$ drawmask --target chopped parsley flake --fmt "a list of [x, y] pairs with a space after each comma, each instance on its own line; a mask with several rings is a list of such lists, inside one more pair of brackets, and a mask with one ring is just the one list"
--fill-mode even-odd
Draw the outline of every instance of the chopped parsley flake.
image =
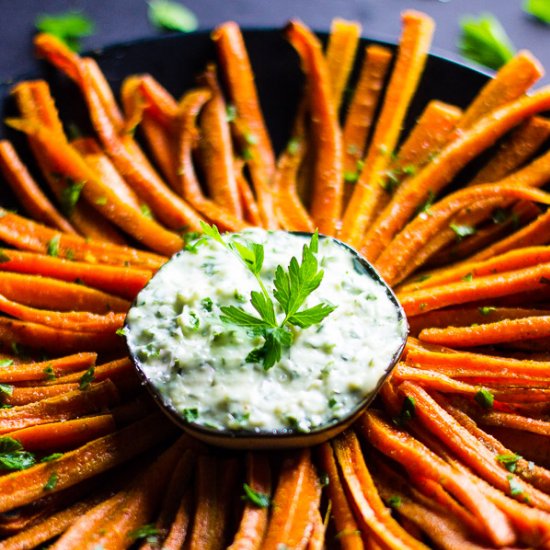
[[519, 461], [522, 457], [520, 455], [513, 453], [506, 454], [501, 454], [497, 455], [496, 459], [499, 463], [503, 464], [506, 469], [512, 473], [516, 471], [518, 459]]
[[483, 408], [487, 410], [492, 410], [494, 403], [494, 397], [492, 393], [488, 390], [483, 388], [477, 392], [474, 397], [475, 401]]
[[262, 508], [266, 508], [270, 506], [270, 499], [269, 495], [254, 490], [251, 486], [244, 482], [243, 487], [244, 494], [242, 498], [258, 507]]

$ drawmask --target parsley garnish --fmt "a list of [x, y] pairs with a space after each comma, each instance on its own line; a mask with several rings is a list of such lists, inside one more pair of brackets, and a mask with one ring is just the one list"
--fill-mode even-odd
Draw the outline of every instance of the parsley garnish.
[[391, 495], [387, 500], [387, 504], [392, 508], [397, 508], [402, 504], [402, 500], [400, 496], [396, 495]]
[[0, 368], [3, 367], [8, 367], [14, 364], [12, 359], [0, 359]]
[[0, 263], [5, 263], [10, 261], [10, 257], [2, 250], [0, 248]]
[[54, 15], [42, 14], [37, 16], [35, 20], [35, 26], [40, 32], [44, 32], [53, 35], [65, 43], [68, 47], [74, 51], [80, 51], [80, 39], [86, 37], [90, 36], [94, 33], [95, 27], [94, 23], [89, 17], [78, 11], [70, 11]]
[[266, 508], [270, 506], [270, 499], [269, 495], [256, 491], [246, 483], [244, 483], [243, 486], [244, 495], [242, 496], [243, 500], [250, 502], [258, 507], [262, 508]]
[[254, 333], [264, 338], [264, 345], [249, 352], [247, 362], [261, 362], [266, 371], [281, 359], [283, 350], [290, 348], [292, 341], [292, 334], [288, 325], [304, 328], [321, 323], [336, 307], [321, 303], [300, 311], [307, 297], [318, 288], [325, 272], [319, 270], [316, 255], [318, 251], [318, 233], [313, 234], [309, 245], [304, 245], [301, 264], [293, 256], [287, 271], [281, 265], [276, 267], [273, 296], [284, 312], [284, 319], [278, 323], [275, 312], [275, 305], [260, 276], [264, 258], [264, 245], [251, 242], [242, 243], [236, 240], [226, 243], [222, 238], [216, 226], [210, 226], [202, 224], [204, 233], [238, 256], [258, 282], [261, 292], [252, 291], [250, 303], [260, 316], [252, 315], [239, 306], [224, 306], [220, 308], [222, 313], [220, 318], [223, 322], [247, 328]]
[[183, 409], [182, 414], [183, 418], [188, 422], [191, 423], [197, 420], [199, 416], [199, 412], [197, 408], [185, 408], [187, 409]]
[[449, 226], [454, 232], [458, 241], [462, 240], [465, 237], [473, 235], [477, 232], [474, 227], [468, 225], [462, 224], [459, 225], [451, 223]]
[[470, 16], [462, 18], [460, 23], [462, 33], [460, 38], [459, 47], [463, 56], [470, 60], [495, 70], [499, 69], [503, 65], [513, 57], [515, 49], [504, 29], [496, 17], [489, 13], [484, 13], [477, 18]]
[[470, 272], [468, 273], [462, 277], [462, 280], [467, 282], [471, 282], [472, 281], [474, 277], [472, 272]]
[[232, 122], [236, 119], [237, 115], [237, 111], [235, 106], [233, 105], [227, 105], [226, 110], [226, 121], [228, 122]]
[[487, 389], [483, 388], [476, 393], [474, 397], [475, 401], [484, 409], [489, 410], [493, 408], [494, 401], [494, 397], [492, 393]]
[[187, 232], [183, 234], [184, 245], [183, 249], [194, 254], [198, 253], [197, 247], [201, 244], [202, 240], [200, 237], [200, 233], [196, 232]]
[[297, 137], [294, 137], [289, 140], [287, 147], [287, 150], [290, 155], [295, 155], [298, 151], [300, 146], [301, 140], [301, 139]]
[[211, 298], [209, 297], [207, 297], [201, 300], [201, 306], [205, 311], [210, 312], [212, 311], [213, 307], [213, 302]]
[[56, 379], [56, 375], [52, 366], [50, 365], [49, 365], [44, 368], [43, 373], [44, 371], [45, 378], [47, 381], [51, 381]]
[[398, 426], [402, 426], [406, 425], [408, 421], [415, 417], [416, 412], [415, 405], [415, 399], [407, 395], [404, 399], [401, 410], [398, 417], [393, 419], [394, 424]]
[[496, 308], [495, 307], [487, 306], [481, 306], [483, 307], [479, 307], [479, 310], [482, 315], [488, 315], [496, 310]]
[[434, 192], [430, 190], [428, 194], [427, 198], [423, 205], [418, 208], [417, 214], [425, 214], [430, 215], [430, 210], [433, 205], [435, 200], [435, 196]]
[[507, 477], [509, 484], [510, 491], [510, 495], [515, 496], [520, 495], [524, 492], [524, 488], [523, 487], [513, 475], [508, 475]]
[[95, 200], [95, 204], [100, 205], [98, 206], [103, 206], [107, 205], [108, 201], [106, 197], [99, 197]]
[[54, 257], [58, 257], [59, 255], [59, 247], [60, 239], [61, 235], [58, 234], [53, 237], [52, 238], [47, 244], [47, 254], [50, 256]]
[[527, 13], [533, 16], [539, 20], [545, 23], [550, 24], [550, 2], [547, 0], [526, 0], [523, 5], [523, 10]]
[[503, 454], [497, 455], [496, 459], [499, 463], [503, 464], [506, 469], [512, 473], [516, 471], [518, 459], [519, 461], [522, 457], [514, 453], [510, 453], [508, 454]]
[[183, 5], [171, 0], [152, 0], [148, 2], [149, 7], [148, 12], [148, 17], [150, 22], [159, 29], [164, 29], [172, 31], [178, 31], [183, 33], [195, 31], [198, 26], [198, 20], [194, 13], [189, 9]]
[[150, 219], [154, 219], [153, 213], [152, 212], [148, 205], [144, 203], [143, 202], [140, 206], [140, 211], [143, 216], [148, 218]]
[[0, 394], [4, 394], [10, 396], [14, 393], [13, 392], [14, 386], [12, 385], [0, 383]]
[[20, 442], [10, 437], [0, 437], [0, 469], [7, 470], [21, 470], [26, 469], [34, 465], [36, 461], [33, 454], [24, 450]]
[[43, 463], [54, 461], [62, 457], [63, 455], [63, 453], [58, 453], [53, 453], [44, 457], [39, 461]]
[[78, 202], [83, 188], [86, 182], [75, 182], [69, 181], [67, 187], [64, 188], [61, 193], [61, 204], [63, 212], [67, 215], [70, 216], [73, 212]]
[[159, 544], [159, 538], [160, 530], [152, 524], [146, 524], [130, 532], [128, 535], [131, 539], [136, 540], [145, 539], [145, 541], [151, 544]]
[[95, 368], [92, 366], [86, 371], [80, 379], [79, 382], [79, 390], [83, 391], [88, 389], [92, 381], [94, 380]]
[[58, 479], [58, 474], [55, 472], [53, 472], [46, 483], [43, 488], [44, 491], [50, 491], [54, 489], [57, 485]]

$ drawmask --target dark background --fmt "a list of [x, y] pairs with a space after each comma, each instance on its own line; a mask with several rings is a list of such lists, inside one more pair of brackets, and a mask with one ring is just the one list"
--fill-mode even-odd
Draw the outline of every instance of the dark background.
[[[530, 49], [550, 71], [550, 26], [539, 23], [522, 12], [522, 0], [376, 0], [186, 0], [182, 2], [197, 15], [200, 29], [208, 29], [223, 21], [234, 19], [244, 27], [259, 27], [282, 26], [290, 17], [298, 17], [316, 30], [327, 30], [333, 17], [337, 16], [356, 20], [363, 24], [363, 35], [396, 41], [400, 31], [399, 12], [407, 8], [414, 8], [429, 13], [436, 21], [437, 25], [432, 51], [456, 59], [460, 59], [456, 45], [459, 33], [458, 21], [462, 15], [490, 12], [498, 16], [516, 47]], [[32, 53], [31, 40], [36, 13], [56, 13], [72, 8], [81, 9], [96, 22], [96, 35], [84, 40], [84, 49], [96, 49], [114, 43], [159, 35], [159, 31], [151, 26], [147, 18], [147, 5], [145, 0], [0, 0], [0, 83], [33, 71], [35, 64]], [[550, 82], [547, 76], [543, 82]]]

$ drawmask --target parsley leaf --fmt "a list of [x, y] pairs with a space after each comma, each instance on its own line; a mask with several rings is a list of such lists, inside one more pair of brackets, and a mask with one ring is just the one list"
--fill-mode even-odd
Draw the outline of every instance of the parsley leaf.
[[488, 315], [495, 311], [496, 309], [495, 307], [489, 306], [483, 306], [478, 308], [481, 314], [484, 315]]
[[3, 251], [5, 250], [0, 249], [0, 263], [5, 263], [10, 261], [10, 257]]
[[402, 504], [402, 500], [400, 496], [396, 495], [391, 495], [387, 500], [387, 504], [392, 508], [397, 508]]
[[198, 26], [198, 20], [194, 13], [189, 9], [183, 5], [171, 0], [151, 0], [149, 3], [148, 16], [149, 20], [153, 25], [159, 29], [164, 29], [172, 31], [187, 32], [191, 32], [196, 30]]
[[519, 461], [522, 457], [514, 453], [509, 453], [507, 454], [501, 454], [497, 455], [496, 459], [499, 463], [503, 464], [506, 469], [512, 473], [516, 471], [518, 459]]
[[550, 2], [547, 0], [526, 0], [523, 5], [523, 10], [527, 13], [535, 17], [539, 20], [545, 23], [550, 24]]
[[514, 476], [510, 475], [507, 476], [507, 477], [509, 484], [510, 491], [510, 495], [515, 496], [521, 495], [524, 491], [524, 487], [522, 485]]
[[397, 417], [393, 419], [393, 423], [398, 426], [405, 426], [411, 419], [415, 417], [416, 413], [416, 407], [415, 399], [409, 396], [405, 396], [400, 413]]
[[460, 23], [461, 27], [461, 35], [459, 43], [459, 48], [463, 56], [470, 60], [495, 70], [499, 69], [503, 65], [513, 57], [515, 49], [504, 29], [496, 17], [489, 13], [484, 13], [477, 18], [470, 16], [462, 18]]
[[54, 471], [49, 477], [47, 482], [46, 483], [43, 488], [44, 491], [50, 491], [54, 489], [57, 485], [58, 481], [58, 474]]
[[43, 372], [47, 381], [51, 381], [56, 379], [56, 375], [54, 370], [52, 366], [50, 365], [49, 365], [44, 368]]
[[79, 389], [80, 391], [84, 391], [88, 389], [92, 381], [94, 380], [95, 368], [92, 366], [86, 371], [80, 379], [79, 382]]
[[459, 225], [451, 223], [449, 226], [454, 232], [458, 241], [462, 240], [465, 237], [473, 235], [476, 233], [476, 229], [471, 226], [463, 224]]
[[484, 409], [489, 410], [493, 408], [494, 401], [494, 397], [492, 393], [487, 389], [483, 388], [476, 393], [474, 397], [475, 401]]
[[0, 437], [0, 469], [13, 471], [26, 469], [34, 465], [36, 461], [33, 454], [24, 450], [20, 442], [10, 437]]
[[50, 256], [54, 257], [58, 257], [59, 255], [59, 246], [61, 234], [56, 234], [52, 239], [48, 241], [47, 246], [47, 254]]
[[182, 414], [184, 418], [187, 422], [191, 423], [197, 420], [199, 416], [199, 412], [197, 408], [185, 408], [187, 409], [183, 409]]
[[243, 487], [244, 495], [242, 496], [243, 500], [247, 500], [258, 507], [262, 508], [266, 508], [270, 506], [270, 499], [269, 495], [254, 490], [251, 486], [244, 482]]
[[152, 524], [146, 524], [130, 532], [128, 535], [131, 539], [136, 540], [145, 539], [145, 541], [151, 544], [159, 544], [159, 538], [160, 530]]
[[86, 37], [93, 35], [95, 28], [95, 24], [89, 17], [78, 11], [74, 10], [54, 15], [44, 14], [38, 15], [35, 20], [35, 26], [38, 31], [53, 35], [65, 43], [68, 47], [74, 51], [80, 51], [80, 39]]
[[64, 213], [69, 216], [73, 213], [74, 209], [79, 201], [82, 190], [86, 182], [74, 182], [73, 183], [71, 179], [61, 193], [61, 206]]
[[6, 384], [0, 383], [0, 394], [2, 394], [10, 396], [13, 394], [13, 389], [14, 389], [13, 385]]
[[41, 463], [50, 462], [58, 459], [62, 457], [63, 455], [63, 453], [58, 453], [53, 453], [49, 455], [43, 457], [40, 461]]
[[0, 368], [3, 367], [8, 367], [14, 364], [12, 359], [0, 359]]

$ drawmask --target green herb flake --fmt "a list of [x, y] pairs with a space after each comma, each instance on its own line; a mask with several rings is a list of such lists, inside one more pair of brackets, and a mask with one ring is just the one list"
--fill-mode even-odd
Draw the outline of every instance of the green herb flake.
[[45, 463], [54, 461], [62, 457], [63, 455], [63, 453], [58, 453], [60, 452], [56, 453], [53, 453], [44, 457], [40, 460], [41, 463]]
[[401, 427], [405, 426], [409, 421], [415, 417], [416, 413], [416, 406], [415, 399], [407, 395], [404, 399], [401, 410], [398, 416], [393, 419], [394, 424]]
[[517, 496], [523, 494], [524, 490], [524, 488], [522, 484], [512, 475], [507, 475], [507, 479], [509, 483], [510, 495], [515, 496]]
[[503, 465], [506, 469], [512, 473], [516, 472], [517, 466], [517, 462], [522, 458], [520, 455], [513, 453], [509, 453], [507, 454], [501, 454], [497, 455], [496, 460]]
[[330, 479], [328, 473], [324, 472], [321, 472], [319, 476], [319, 480], [322, 487], [327, 487], [330, 483]]
[[95, 204], [99, 206], [103, 206], [107, 205], [108, 201], [106, 197], [99, 197], [95, 200]]
[[153, 213], [148, 205], [144, 203], [143, 202], [140, 206], [140, 211], [143, 216], [149, 219], [154, 219]]
[[490, 410], [493, 408], [494, 402], [494, 395], [488, 390], [483, 388], [475, 394], [474, 399], [483, 409]]
[[46, 483], [43, 487], [44, 492], [45, 491], [51, 491], [57, 486], [58, 480], [58, 474], [54, 471], [49, 477], [47, 482]]
[[197, 408], [187, 408], [182, 410], [182, 415], [185, 420], [185, 421], [190, 423], [194, 422], [198, 419], [199, 415], [199, 412]]
[[431, 278], [433, 276], [429, 274], [423, 274], [425, 275], [421, 275], [413, 282], [417, 283], [420, 283], [425, 281]]
[[470, 272], [468, 273], [462, 277], [462, 280], [466, 282], [470, 282], [472, 281], [474, 277], [472, 272]]
[[4, 394], [5, 395], [10, 396], [13, 394], [14, 386], [12, 385], [0, 383], [0, 394]]
[[125, 337], [125, 328], [123, 327], [119, 328], [118, 328], [115, 333], [118, 336]]
[[392, 495], [387, 499], [387, 503], [389, 507], [396, 509], [397, 508], [402, 504], [402, 500], [400, 496], [396, 495]]
[[208, 312], [212, 312], [213, 306], [213, 302], [211, 298], [209, 297], [207, 297], [201, 300], [201, 308]]
[[243, 487], [244, 493], [242, 499], [247, 501], [251, 503], [260, 508], [268, 508], [270, 505], [270, 499], [269, 495], [254, 490], [251, 486], [244, 482]]
[[61, 234], [56, 234], [47, 244], [47, 254], [50, 256], [54, 257], [58, 257], [59, 255], [59, 247]]
[[523, 5], [523, 10], [528, 14], [547, 24], [550, 24], [550, 2], [547, 0], [526, 0]]
[[498, 19], [493, 15], [489, 13], [484, 13], [477, 17], [469, 16], [463, 17], [460, 22], [461, 30], [461, 34], [459, 44], [459, 49], [464, 57], [474, 62], [492, 69], [497, 70], [512, 58], [515, 52], [515, 48]]
[[7, 359], [0, 359], [0, 368], [5, 367], [13, 366], [14, 362], [12, 359], [5, 358]]
[[233, 105], [227, 105], [226, 110], [226, 121], [228, 122], [232, 122], [236, 120], [237, 116], [237, 110], [235, 106]]
[[476, 232], [475, 228], [471, 226], [463, 224], [458, 225], [452, 223], [448, 226], [454, 231], [456, 237], [459, 241], [468, 236], [474, 235]]
[[297, 137], [294, 137], [289, 140], [287, 147], [287, 152], [291, 155], [295, 155], [298, 151], [301, 143], [301, 139]]
[[11, 259], [5, 252], [4, 250], [0, 249], [0, 264], [3, 263], [9, 262]]
[[159, 29], [161, 29], [186, 33], [194, 31], [198, 28], [198, 21], [196, 15], [188, 8], [177, 2], [169, 0], [152, 0], [148, 2], [149, 7], [148, 12], [148, 18], [152, 25]]
[[67, 216], [71, 216], [80, 198], [85, 182], [75, 182], [69, 181], [66, 187], [62, 190], [61, 195], [61, 206], [63, 211]]
[[58, 14], [41, 14], [36, 17], [35, 22], [35, 26], [38, 31], [50, 34], [58, 38], [74, 51], [80, 51], [80, 39], [93, 35], [95, 28], [95, 23], [87, 16], [79, 11], [73, 10]]
[[252, 152], [250, 148], [246, 147], [244, 148], [243, 149], [241, 155], [243, 160], [247, 161], [251, 161], [254, 157]]
[[135, 541], [138, 540], [144, 540], [148, 543], [153, 545], [159, 543], [160, 530], [152, 524], [146, 524], [132, 531], [128, 535], [128, 537]]
[[2, 470], [17, 471], [26, 469], [34, 465], [36, 462], [34, 454], [24, 450], [22, 444], [18, 441], [10, 437], [0, 437], [0, 469]]
[[92, 366], [86, 371], [80, 379], [79, 382], [79, 391], [83, 391], [87, 390], [90, 386], [91, 382], [95, 379], [95, 368]]
[[496, 308], [495, 307], [487, 306], [483, 306], [478, 308], [480, 313], [485, 316], [490, 314], [495, 311], [496, 311]]
[[245, 133], [244, 136], [244, 138], [247, 144], [250, 145], [255, 145], [258, 143], [258, 139], [256, 135], [251, 133]]
[[52, 366], [50, 365], [49, 365], [44, 368], [43, 372], [46, 380], [48, 381], [52, 381], [56, 379], [56, 375]]
[[359, 180], [360, 172], [358, 171], [346, 171], [343, 177], [345, 182], [348, 183], [355, 183]]
[[187, 232], [183, 234], [184, 250], [194, 254], [198, 254], [198, 246], [204, 241], [202, 241], [200, 233], [196, 232]]
[[430, 190], [427, 197], [425, 202], [420, 206], [417, 212], [417, 214], [421, 214], [430, 215], [430, 210], [433, 205], [435, 201], [435, 196], [434, 192]]

